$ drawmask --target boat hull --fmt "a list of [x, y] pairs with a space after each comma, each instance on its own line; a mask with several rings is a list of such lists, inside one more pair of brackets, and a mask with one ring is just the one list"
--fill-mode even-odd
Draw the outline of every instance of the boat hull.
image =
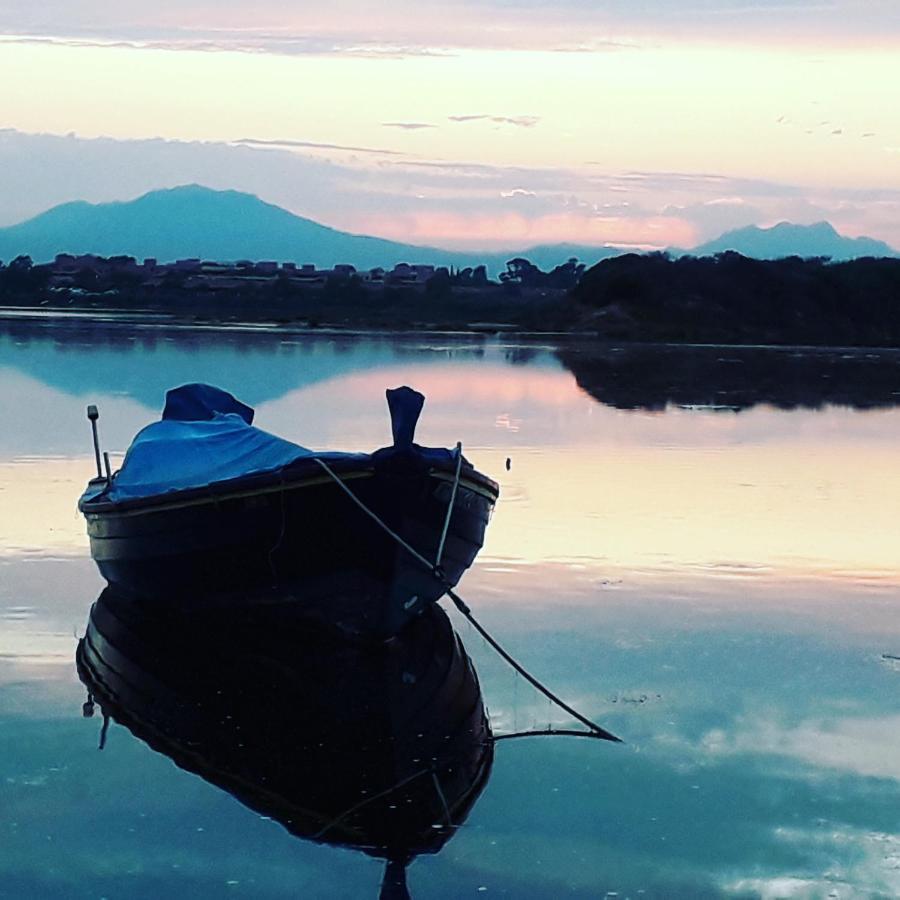
[[[360, 507], [326, 472], [297, 475], [287, 472], [218, 490], [95, 509], [84, 505], [92, 554], [104, 579], [139, 602], [200, 606], [292, 609], [297, 615], [317, 620], [350, 635], [382, 639], [393, 636], [459, 580], [480, 549], [496, 495], [496, 485], [476, 473], [462, 478], [456, 491], [438, 578]], [[454, 473], [448, 470], [396, 465], [345, 468], [338, 476], [360, 502], [427, 560], [435, 560], [453, 491]]]

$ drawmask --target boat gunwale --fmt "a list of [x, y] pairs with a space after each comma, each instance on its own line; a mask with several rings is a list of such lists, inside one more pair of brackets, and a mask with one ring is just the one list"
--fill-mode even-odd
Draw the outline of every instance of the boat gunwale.
[[[88, 521], [98, 518], [123, 518], [162, 512], [299, 489], [325, 484], [333, 484], [333, 478], [329, 474], [319, 473], [293, 478], [289, 469], [279, 469], [271, 472], [255, 474], [226, 482], [213, 483], [205, 486], [119, 501], [104, 500], [101, 493], [96, 498], [80, 499], [78, 506]], [[495, 503], [499, 495], [499, 485], [487, 476], [474, 469], [459, 476], [459, 485]], [[364, 468], [355, 470], [349, 467], [335, 473], [343, 481], [373, 478], [377, 472], [371, 461], [366, 459]], [[454, 482], [456, 475], [435, 467], [430, 467], [425, 474], [440, 481]], [[238, 487], [238, 482], [256, 480], [261, 483], [253, 487]]]

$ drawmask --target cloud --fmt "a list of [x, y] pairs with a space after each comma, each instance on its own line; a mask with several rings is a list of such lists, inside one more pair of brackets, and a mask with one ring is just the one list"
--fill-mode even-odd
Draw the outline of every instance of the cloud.
[[497, 124], [506, 125], [511, 125], [516, 127], [529, 128], [533, 127], [540, 122], [540, 117], [531, 115], [513, 116], [492, 115], [484, 114], [469, 114], [465, 115], [454, 115], [448, 116], [448, 120], [457, 123], [466, 123], [478, 121], [485, 121]]
[[253, 54], [266, 53], [285, 56], [347, 56], [390, 60], [411, 57], [442, 57], [450, 55], [448, 50], [413, 44], [399, 44], [395, 41], [367, 39], [364, 35], [276, 33], [255, 32], [251, 29], [226, 30], [137, 28], [129, 26], [119, 29], [105, 25], [98, 28], [86, 28], [84, 34], [53, 30], [46, 34], [8, 32], [0, 37], [0, 44], [38, 45], [80, 48], [185, 51], [204, 53], [235, 52]]
[[424, 243], [463, 249], [499, 249], [576, 241], [588, 245], [602, 246], [610, 244], [661, 249], [673, 244], [681, 245], [693, 243], [694, 231], [688, 222], [676, 218], [661, 216], [605, 216], [590, 212], [561, 210], [533, 215], [524, 213], [498, 210], [447, 211], [438, 209], [387, 216], [372, 213], [363, 219], [364, 231], [398, 239], [400, 235], [414, 243]]
[[740, 0], [692, 0], [676, 4], [668, 0], [648, 0], [639, 4], [624, 0], [563, 0], [550, 6], [537, 0], [398, 0], [381, 8], [375, 22], [365, 0], [349, 0], [325, 6], [302, 0], [288, 7], [273, 0], [263, 0], [250, 6], [240, 0], [224, 0], [214, 5], [207, 0], [160, 0], [151, 7], [137, 0], [121, 0], [112, 6], [105, 0], [47, 0], [37, 6], [28, 0], [8, 0], [2, 5], [7, 34], [19, 40], [45, 39], [129, 44], [133, 46], [191, 50], [261, 52], [284, 54], [343, 54], [392, 57], [437, 54], [456, 48], [539, 49], [567, 52], [619, 52], [649, 41], [733, 39], [744, 42], [820, 43], [823, 38], [845, 43], [863, 37], [888, 43], [900, 33], [895, 0], [774, 0], [765, 3]]
[[406, 156], [403, 152], [389, 149], [318, 142], [287, 139], [270, 139], [240, 138], [230, 142], [236, 145], [243, 145], [253, 147], [267, 147], [277, 149], [314, 149], [346, 151], [389, 156]]
[[433, 124], [417, 122], [382, 122], [383, 127], [395, 128], [414, 131], [424, 129], [432, 129], [438, 127]]
[[766, 218], [766, 214], [762, 207], [750, 202], [746, 197], [718, 197], [700, 203], [674, 204], [666, 206], [662, 212], [666, 215], [683, 218], [693, 223], [697, 231], [699, 243], [728, 231], [758, 223]]
[[239, 189], [330, 226], [360, 233], [373, 233], [406, 241], [472, 248], [546, 242], [607, 243], [689, 247], [736, 227], [786, 220], [802, 223], [829, 220], [844, 234], [873, 236], [900, 247], [900, 189], [809, 189], [796, 185], [730, 177], [708, 172], [605, 172], [594, 166], [578, 168], [492, 165], [475, 161], [414, 159], [390, 148], [315, 141], [244, 138], [237, 142], [95, 139], [0, 130], [0, 225], [13, 224], [57, 204], [78, 199], [99, 202], [132, 198], [149, 190], [195, 182], [219, 189]]

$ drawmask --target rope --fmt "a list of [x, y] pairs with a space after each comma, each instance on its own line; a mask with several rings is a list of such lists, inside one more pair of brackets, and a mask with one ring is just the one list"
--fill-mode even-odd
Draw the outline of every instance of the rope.
[[279, 536], [274, 544], [268, 551], [268, 561], [274, 582], [278, 581], [278, 575], [274, 557], [275, 553], [279, 550], [284, 540], [286, 531], [285, 485], [283, 476], [279, 477], [280, 489], [279, 493], [280, 499], [280, 503], [281, 523]]
[[380, 519], [380, 517], [366, 506], [320, 457], [314, 459], [338, 485], [357, 506], [415, 558], [422, 563], [434, 573], [434, 567], [430, 562]]
[[512, 657], [502, 647], [480, 624], [474, 617], [469, 608], [464, 602], [453, 590], [448, 587], [447, 594], [462, 614], [501, 657], [518, 672], [534, 687], [551, 701], [590, 729], [597, 737], [614, 742], [622, 742], [621, 739], [601, 727], [578, 712], [549, 690]]
[[316, 457], [316, 461], [358, 507], [416, 559], [432, 572], [459, 611], [499, 655], [534, 687], [552, 702], [586, 726], [599, 738], [615, 742], [622, 740], [579, 713], [542, 684], [508, 653], [502, 647], [479, 623], [463, 600], [455, 593], [439, 568], [432, 564], [385, 523], [357, 497], [323, 460]]
[[461, 473], [462, 455], [462, 443], [458, 441], [456, 446], [457, 460], [455, 475], [453, 485], [441, 536], [436, 556], [435, 565], [436, 568], [440, 567], [441, 560], [457, 493]]
[[102, 725], [99, 738], [98, 750], [102, 751], [105, 749], [108, 731], [109, 728], [110, 718], [108, 714], [104, 712]]
[[419, 778], [432, 772], [431, 768], [426, 768], [418, 771], [394, 784], [382, 791], [355, 804], [330, 821], [310, 838], [314, 841], [322, 841], [326, 834], [350, 816], [366, 806], [386, 796]]
[[595, 732], [591, 731], [586, 732], [577, 730], [557, 729], [548, 728], [544, 729], [519, 732], [515, 732], [492, 736], [489, 742], [494, 743], [505, 740], [533, 737], [558, 736], [576, 737], [583, 738], [606, 740], [607, 738]]
[[450, 809], [436, 773], [433, 769], [431, 775], [436, 792], [441, 802], [445, 818], [445, 821], [448, 828], [453, 828], [454, 824], [452, 820]]

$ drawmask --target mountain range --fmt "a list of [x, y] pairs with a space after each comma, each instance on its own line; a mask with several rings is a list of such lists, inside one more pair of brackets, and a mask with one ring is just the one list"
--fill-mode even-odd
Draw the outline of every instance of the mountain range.
[[830, 223], [824, 221], [804, 226], [783, 222], [769, 228], [752, 226], [728, 232], [713, 240], [698, 246], [687, 252], [696, 256], [704, 256], [734, 250], [745, 256], [761, 259], [776, 259], [788, 256], [813, 257], [829, 257], [837, 261], [861, 257], [892, 257], [900, 255], [886, 243], [867, 237], [852, 238], [840, 235]]
[[[619, 248], [569, 244], [542, 245], [499, 252], [467, 252], [407, 244], [340, 231], [294, 214], [245, 192], [213, 190], [199, 185], [187, 185], [170, 189], [153, 191], [131, 201], [96, 204], [80, 201], [63, 204], [18, 224], [0, 229], [0, 259], [7, 261], [23, 253], [37, 262], [51, 261], [58, 253], [92, 253], [103, 256], [124, 255], [168, 261], [194, 257], [221, 261], [243, 259], [289, 261], [327, 267], [346, 262], [359, 268], [390, 267], [401, 261], [460, 267], [484, 264], [493, 275], [504, 269], [507, 259], [522, 256], [546, 271], [574, 256], [590, 266], [601, 259], [626, 252]], [[706, 255], [732, 249], [751, 257], [772, 258], [789, 255], [829, 256], [837, 260], [861, 256], [898, 256], [887, 244], [867, 238], [850, 239], [839, 235], [828, 222], [807, 226], [783, 224], [767, 229], [752, 227], [730, 232], [693, 250], [672, 252]]]

